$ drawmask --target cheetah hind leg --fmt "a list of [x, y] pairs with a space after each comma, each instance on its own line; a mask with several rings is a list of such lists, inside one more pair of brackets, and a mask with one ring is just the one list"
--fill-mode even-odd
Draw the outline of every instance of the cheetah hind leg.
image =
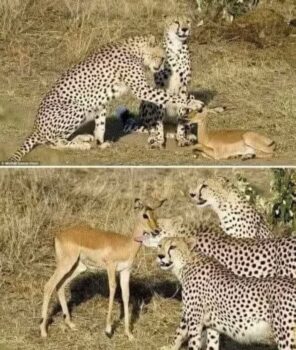
[[73, 137], [72, 142], [76, 143], [87, 142], [89, 143], [94, 141], [94, 136], [89, 134], [79, 134], [81, 135], [77, 135], [74, 139]]
[[58, 150], [65, 149], [86, 150], [91, 150], [91, 144], [90, 142], [95, 138], [91, 135], [77, 135], [73, 140], [61, 139], [57, 139], [49, 146], [54, 149], [60, 149]]

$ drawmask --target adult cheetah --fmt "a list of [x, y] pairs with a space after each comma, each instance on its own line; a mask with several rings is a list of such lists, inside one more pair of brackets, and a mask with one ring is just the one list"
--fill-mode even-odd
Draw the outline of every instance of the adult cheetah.
[[192, 255], [187, 245], [182, 239], [168, 238], [160, 242], [158, 254], [158, 262], [163, 270], [172, 270], [182, 284], [183, 313], [180, 324], [176, 332], [173, 344], [162, 348], [164, 350], [178, 350], [187, 339], [189, 350], [202, 350], [202, 332], [207, 329], [208, 349], [219, 349], [219, 343], [214, 342], [209, 346], [215, 334], [225, 334], [241, 343], [253, 343], [276, 344], [279, 350], [290, 350], [296, 348], [296, 286], [294, 281], [289, 279], [273, 278], [263, 279], [239, 277], [212, 259], [198, 254]]
[[143, 237], [139, 238], [145, 246], [149, 247], [156, 248], [163, 238], [179, 238], [184, 240], [187, 244], [191, 246], [192, 252], [201, 253], [216, 260], [234, 273], [239, 276], [263, 278], [268, 277], [275, 277], [296, 278], [296, 237], [280, 238], [267, 238], [258, 240], [253, 238], [239, 238], [230, 236], [224, 233], [220, 228], [213, 225], [207, 225], [203, 224], [197, 225], [191, 225], [181, 224], [176, 226], [171, 224], [169, 219], [158, 219], [159, 228], [152, 232], [146, 232]]
[[162, 107], [172, 103], [180, 107], [195, 109], [202, 109], [203, 103], [197, 100], [185, 101], [181, 97], [169, 94], [162, 90], [150, 87], [146, 81], [144, 67], [147, 66], [154, 72], [160, 69], [164, 60], [164, 53], [162, 49], [154, 44], [156, 39], [152, 36], [128, 38], [121, 43], [107, 45], [64, 73], [43, 99], [40, 105], [32, 134], [28, 137], [18, 151], [8, 161], [17, 162], [36, 145], [48, 143], [58, 148], [68, 148], [89, 149], [92, 136], [88, 135], [79, 135], [73, 139], [74, 134], [84, 123], [94, 119], [95, 123], [94, 137], [99, 144], [105, 147], [104, 138], [105, 131], [106, 109], [111, 100], [120, 96], [129, 90], [139, 99], [152, 102]]
[[219, 217], [221, 229], [229, 235], [237, 237], [262, 238], [272, 237], [272, 233], [265, 220], [261, 214], [234, 188], [226, 178], [222, 177], [211, 178], [198, 184], [195, 190], [190, 191], [190, 196], [192, 200], [198, 208], [207, 207], [211, 207]]
[[[181, 96], [186, 101], [188, 97], [188, 87], [191, 80], [191, 63], [190, 54], [188, 46], [188, 39], [190, 35], [191, 27], [191, 21], [187, 18], [179, 18], [169, 22], [165, 29], [163, 43], [166, 54], [164, 68], [154, 74], [154, 80], [157, 87], [164, 89], [169, 93], [175, 94]], [[168, 118], [175, 120], [177, 115], [177, 130], [175, 136], [179, 146], [185, 146], [191, 144], [193, 140], [192, 134], [188, 139], [187, 134], [190, 130], [190, 126], [187, 119], [184, 118], [186, 114], [186, 109], [171, 105], [166, 106], [166, 108], [162, 108], [153, 103], [142, 101], [140, 105], [139, 114], [139, 123], [136, 123], [128, 110], [119, 110], [119, 114], [124, 124], [124, 131], [129, 132], [133, 131], [142, 132], [149, 131], [148, 145], [152, 148], [162, 148], [165, 144], [165, 138], [164, 123]]]

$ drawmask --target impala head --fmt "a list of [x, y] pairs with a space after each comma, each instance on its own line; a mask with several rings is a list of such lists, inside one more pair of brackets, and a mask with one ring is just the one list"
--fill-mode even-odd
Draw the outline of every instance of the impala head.
[[166, 55], [164, 49], [160, 46], [156, 45], [156, 40], [154, 36], [150, 35], [151, 36], [146, 37], [146, 39], [141, 46], [142, 56], [143, 54], [144, 65], [148, 67], [152, 72], [156, 72], [160, 70], [163, 66], [163, 64], [165, 60]]
[[205, 106], [201, 112], [195, 111], [193, 111], [189, 112], [187, 118], [190, 123], [200, 123], [204, 122], [207, 118], [208, 114], [208, 111], [206, 107]]
[[187, 243], [181, 238], [165, 238], [160, 241], [158, 248], [157, 257], [157, 261], [159, 264], [161, 269], [166, 270], [174, 269], [179, 270], [183, 267], [187, 260], [190, 255], [190, 249]]
[[167, 200], [162, 200], [157, 206], [153, 208], [143, 203], [140, 199], [136, 198], [134, 202], [134, 208], [137, 213], [138, 225], [140, 228], [141, 232], [141, 236], [137, 237], [135, 241], [142, 242], [142, 239], [144, 232], [153, 232], [158, 229], [158, 226], [156, 218], [154, 213], [155, 209], [156, 209], [162, 206], [162, 204]]
[[168, 24], [166, 32], [170, 37], [173, 41], [185, 42], [188, 38], [190, 34], [191, 28], [191, 23], [190, 19], [185, 17], [186, 18], [176, 18], [172, 20], [169, 21]]
[[223, 177], [216, 177], [211, 179], [205, 180], [198, 184], [196, 188], [192, 190], [190, 190], [189, 194], [193, 202], [199, 207], [206, 207], [211, 206], [215, 208], [221, 203], [221, 199], [226, 201], [229, 195], [230, 188], [228, 185], [229, 183], [227, 179]]
[[173, 216], [175, 217], [167, 218], [162, 218], [158, 220], [158, 224], [159, 226], [156, 230], [148, 232], [143, 232], [142, 242], [144, 246], [152, 248], [157, 248], [160, 241], [164, 238], [169, 237], [173, 237], [177, 235], [176, 232], [178, 231], [177, 227], [183, 224], [183, 217], [181, 216]]

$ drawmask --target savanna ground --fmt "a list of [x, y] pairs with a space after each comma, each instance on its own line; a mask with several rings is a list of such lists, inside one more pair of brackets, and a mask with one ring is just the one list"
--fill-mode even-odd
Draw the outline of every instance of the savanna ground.
[[[123, 334], [123, 325], [120, 319], [119, 292], [113, 313], [116, 328], [112, 340], [104, 335], [105, 318], [108, 302], [108, 290], [105, 272], [83, 274], [70, 285], [71, 293], [70, 301], [73, 319], [79, 330], [75, 332], [64, 327], [61, 313], [54, 297], [50, 309], [53, 313], [53, 323], [49, 328], [49, 337], [45, 340], [40, 338], [39, 331], [40, 312], [44, 285], [53, 272], [55, 266], [53, 243], [53, 233], [55, 229], [68, 223], [85, 222], [93, 226], [130, 235], [134, 224], [133, 199], [139, 197], [151, 205], [157, 204], [159, 199], [168, 198], [167, 202], [156, 212], [158, 218], [182, 215], [186, 221], [199, 221], [218, 220], [210, 209], [198, 209], [190, 202], [188, 191], [203, 177], [222, 175], [233, 179], [238, 172], [247, 178], [249, 182], [255, 186], [263, 197], [270, 198], [269, 185], [272, 175], [270, 170], [262, 169], [237, 170], [151, 169], [50, 169], [3, 169], [0, 173], [0, 183], [3, 190], [0, 200], [0, 288], [1, 292], [0, 305], [0, 349], [45, 350], [68, 349], [96, 349], [109, 350], [113, 349], [146, 350], [158, 349], [171, 340], [180, 317], [180, 289], [174, 277], [168, 272], [161, 272], [155, 261], [155, 251], [142, 247], [134, 265], [131, 282], [131, 305], [135, 342], [129, 342]], [[236, 344], [223, 338], [221, 350], [262, 350], [271, 348], [253, 345], [249, 347]]]
[[[153, 33], [161, 40], [164, 27], [164, 16], [189, 15], [193, 20], [192, 37], [190, 42], [193, 64], [193, 76], [191, 90], [211, 106], [224, 105], [229, 109], [211, 121], [211, 128], [242, 128], [253, 129], [266, 134], [275, 140], [278, 145], [275, 157], [265, 164], [296, 164], [295, 159], [296, 63], [295, 55], [296, 47], [295, 30], [287, 26], [288, 21], [296, 16], [295, 0], [261, 0], [261, 5], [249, 15], [239, 18], [232, 24], [224, 24], [218, 19], [205, 18], [205, 25], [198, 27], [199, 19], [195, 0], [146, 0], [142, 1], [132, 0], [62, 0], [0, 0], [0, 54], [1, 58], [0, 73], [0, 160], [5, 160], [14, 152], [31, 130], [37, 109], [42, 97], [62, 72], [104, 44], [133, 35]], [[109, 110], [107, 130], [107, 139], [116, 141], [111, 149], [101, 150], [94, 146], [92, 150], [87, 152], [53, 150], [47, 147], [38, 147], [25, 160], [46, 164], [162, 164], [213, 164], [213, 162], [199, 157], [194, 159], [191, 148], [177, 148], [173, 140], [169, 140], [166, 150], [154, 151], [146, 149], [146, 135], [121, 135], [121, 124], [114, 116], [115, 107], [123, 104], [136, 113], [139, 102], [129, 95], [113, 103]], [[242, 164], [262, 164], [263, 160], [252, 160]], [[232, 160], [224, 163], [237, 164], [239, 160]]]

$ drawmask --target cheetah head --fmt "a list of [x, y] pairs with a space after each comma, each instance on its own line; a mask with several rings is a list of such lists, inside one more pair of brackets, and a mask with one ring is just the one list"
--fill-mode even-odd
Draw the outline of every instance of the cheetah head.
[[190, 255], [190, 250], [187, 244], [183, 239], [179, 238], [165, 238], [160, 241], [158, 248], [158, 252], [157, 261], [159, 264], [161, 269], [166, 270], [174, 269], [176, 273], [183, 267], [187, 260]]
[[176, 40], [181, 42], [186, 42], [190, 34], [191, 28], [191, 21], [187, 18], [177, 18], [172, 21], [168, 22], [168, 26], [167, 27], [166, 32], [174, 42]]
[[148, 67], [152, 72], [156, 72], [162, 69], [164, 61], [165, 61], [165, 52], [163, 48], [157, 45], [156, 46], [156, 41], [154, 36], [148, 36], [146, 40], [142, 43], [141, 48], [143, 59], [144, 61], [144, 65]]
[[189, 194], [194, 203], [199, 207], [206, 207], [211, 206], [214, 208], [219, 207], [220, 204], [228, 200], [230, 188], [229, 188], [227, 179], [222, 177], [217, 177], [203, 181], [197, 185], [196, 189], [190, 191]]

